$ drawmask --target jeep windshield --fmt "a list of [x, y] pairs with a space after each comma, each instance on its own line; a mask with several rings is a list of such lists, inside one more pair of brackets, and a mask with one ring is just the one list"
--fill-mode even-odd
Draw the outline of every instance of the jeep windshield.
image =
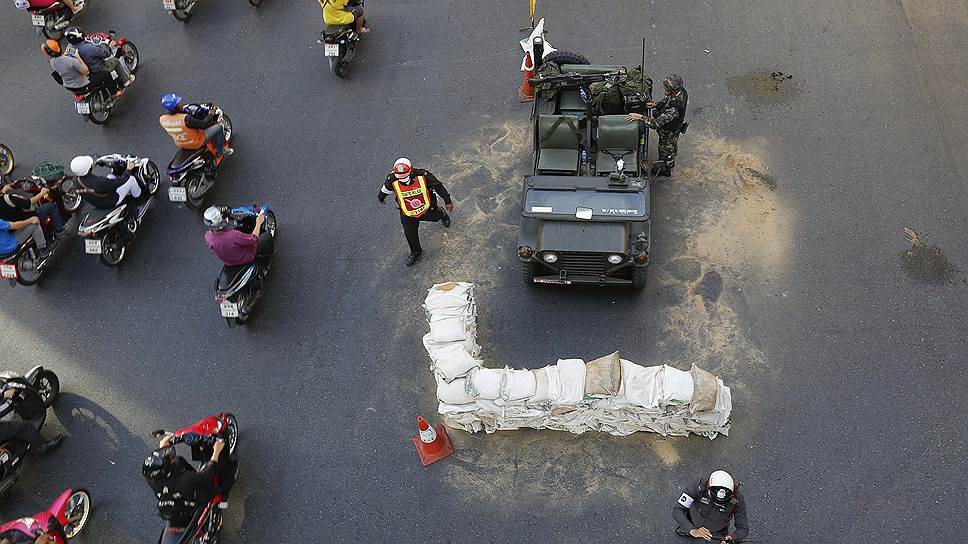
[[526, 195], [524, 211], [535, 218], [544, 215], [567, 215], [581, 219], [590, 219], [594, 217], [606, 217], [645, 218], [648, 214], [648, 206], [645, 193], [638, 192], [596, 191], [568, 190], [529, 189]]

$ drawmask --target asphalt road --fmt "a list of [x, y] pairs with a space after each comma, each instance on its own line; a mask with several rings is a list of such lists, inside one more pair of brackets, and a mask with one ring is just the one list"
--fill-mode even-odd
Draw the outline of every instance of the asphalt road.
[[[59, 452], [31, 460], [17, 489], [0, 500], [0, 518], [39, 512], [66, 486], [87, 486], [96, 497], [96, 517], [79, 542], [150, 542], [162, 528], [139, 470], [155, 428], [177, 428], [220, 409], [235, 412], [242, 426], [242, 475], [226, 517], [226, 542], [260, 542], [290, 537], [312, 542], [672, 542], [670, 511], [682, 483], [726, 467], [743, 483], [756, 542], [954, 542], [959, 540], [965, 461], [966, 248], [968, 71], [963, 63], [968, 7], [954, 0], [681, 2], [655, 0], [608, 6], [571, 0], [539, 3], [553, 46], [582, 52], [597, 62], [637, 63], [641, 36], [647, 36], [646, 67], [655, 77], [677, 70], [690, 90], [690, 132], [681, 138], [678, 174], [655, 188], [651, 285], [645, 291], [536, 289], [522, 284], [514, 253], [519, 182], [529, 163], [528, 109], [516, 101], [519, 27], [527, 25], [526, 2], [369, 2], [372, 29], [346, 81], [329, 74], [316, 39], [320, 24], [315, 3], [267, 0], [257, 9], [240, 0], [209, 1], [186, 26], [166, 15], [159, 2], [94, 0], [77, 21], [85, 29], [115, 29], [138, 44], [144, 62], [136, 84], [106, 127], [94, 127], [72, 112], [69, 94], [51, 82], [27, 16], [3, 5], [0, 140], [14, 148], [22, 173], [43, 159], [65, 162], [80, 152], [132, 151], [167, 165], [172, 145], [157, 124], [160, 95], [174, 90], [194, 100], [216, 100], [233, 118], [238, 140], [213, 195], [223, 204], [269, 201], [279, 217], [279, 252], [267, 297], [248, 328], [227, 330], [210, 293], [219, 265], [203, 245], [199, 214], [157, 198], [121, 270], [106, 269], [70, 238], [42, 286], [5, 289], [0, 314], [5, 366], [20, 370], [41, 362], [59, 373], [64, 392], [51, 421], [70, 435]], [[451, 432], [458, 453], [426, 470], [419, 466], [411, 442], [415, 416], [435, 414], [433, 383], [419, 338], [427, 330], [419, 305], [429, 284], [447, 279], [477, 282], [482, 343], [490, 366], [540, 367], [564, 356], [594, 357], [616, 350], [640, 364], [702, 365], [733, 386], [734, 414], [729, 437], [662, 439], [645, 433], [624, 438], [527, 431], [486, 436]], [[377, 187], [394, 159], [402, 154], [437, 173], [457, 199], [453, 228], [424, 225], [425, 258], [415, 268], [404, 268], [405, 246], [395, 212], [376, 205]]]

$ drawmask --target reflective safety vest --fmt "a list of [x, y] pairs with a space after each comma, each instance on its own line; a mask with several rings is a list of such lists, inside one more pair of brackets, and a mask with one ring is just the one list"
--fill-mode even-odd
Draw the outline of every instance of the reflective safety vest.
[[181, 149], [195, 150], [201, 148], [205, 143], [205, 133], [202, 129], [190, 128], [185, 123], [186, 113], [162, 115], [159, 120], [161, 126], [173, 140], [176, 146]]
[[398, 181], [393, 181], [393, 187], [397, 197], [398, 203], [403, 214], [408, 217], [415, 218], [419, 218], [427, 212], [431, 204], [431, 196], [424, 176], [416, 176], [417, 185], [403, 185]]

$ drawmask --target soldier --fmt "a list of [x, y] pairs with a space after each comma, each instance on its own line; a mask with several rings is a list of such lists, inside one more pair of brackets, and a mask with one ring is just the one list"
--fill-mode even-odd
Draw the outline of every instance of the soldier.
[[[694, 482], [686, 488], [679, 498], [673, 510], [673, 517], [677, 524], [676, 532], [680, 537], [691, 537], [695, 540], [737, 544], [746, 539], [749, 531], [746, 503], [731, 475], [725, 471], [717, 470], [704, 479]], [[729, 532], [731, 523], [735, 525], [735, 531]]]
[[[381, 205], [385, 205], [386, 198], [390, 195], [395, 195], [400, 212], [400, 218], [411, 253], [406, 260], [407, 267], [413, 265], [423, 252], [420, 245], [418, 231], [420, 221], [441, 222], [445, 228], [452, 224], [448, 212], [452, 212], [454, 206], [450, 195], [441, 182], [429, 171], [412, 167], [411, 162], [405, 158], [400, 158], [394, 163], [392, 172], [388, 176], [378, 196]], [[446, 212], [438, 207], [437, 195], [444, 199]]]
[[[668, 177], [675, 166], [675, 158], [677, 154], [677, 141], [680, 133], [685, 133], [689, 123], [684, 122], [688, 99], [688, 93], [684, 88], [682, 78], [676, 74], [670, 74], [663, 82], [665, 97], [657, 103], [651, 101], [645, 105], [654, 110], [654, 116], [646, 119], [647, 125], [651, 128], [655, 129], [658, 135], [658, 151], [659, 159], [653, 166], [653, 174]], [[642, 120], [643, 116], [637, 113], [631, 113], [626, 117], [630, 121]]]

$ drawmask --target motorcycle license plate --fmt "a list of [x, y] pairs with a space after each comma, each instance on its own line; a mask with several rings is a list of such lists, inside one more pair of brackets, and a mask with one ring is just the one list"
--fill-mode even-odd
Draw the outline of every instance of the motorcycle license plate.
[[222, 317], [231, 318], [235, 318], [239, 317], [238, 305], [236, 303], [228, 301], [224, 301], [220, 303], [220, 309]]
[[325, 56], [339, 56], [339, 44], [335, 44], [325, 43], [324, 46], [324, 50]]
[[35, 26], [41, 27], [45, 26], [45, 17], [42, 15], [37, 15], [31, 14], [32, 20], [32, 25]]
[[86, 254], [95, 254], [100, 255], [102, 252], [102, 244], [100, 239], [85, 239], [85, 250]]
[[185, 187], [169, 187], [168, 192], [169, 200], [172, 202], [187, 202], [187, 192]]
[[0, 263], [0, 278], [7, 279], [17, 279], [17, 274], [16, 267], [14, 264], [6, 263]]
[[165, 9], [168, 10], [174, 10], [176, 9], [175, 0], [163, 0], [163, 4]]
[[86, 115], [90, 114], [90, 104], [86, 102], [76, 102], [75, 104], [76, 110], [78, 114]]

